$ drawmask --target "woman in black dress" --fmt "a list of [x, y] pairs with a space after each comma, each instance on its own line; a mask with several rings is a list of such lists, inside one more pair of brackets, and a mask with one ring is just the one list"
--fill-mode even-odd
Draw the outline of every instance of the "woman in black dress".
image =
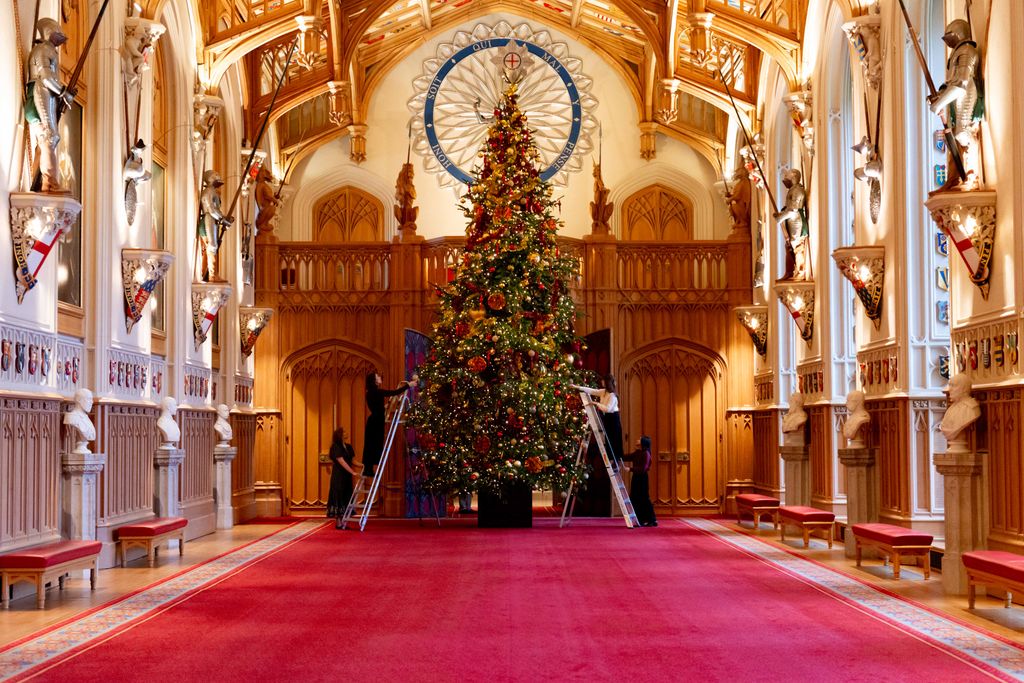
[[654, 527], [658, 526], [653, 505], [649, 493], [649, 471], [652, 463], [651, 446], [651, 439], [647, 436], [643, 436], [639, 441], [636, 450], [631, 454], [629, 466], [631, 474], [630, 498], [639, 524], [643, 527]]
[[353, 466], [354, 452], [351, 445], [345, 442], [345, 430], [339, 426], [333, 434], [329, 457], [332, 462], [332, 468], [327, 506], [327, 516], [336, 518], [336, 529], [343, 528], [342, 520], [353, 491], [353, 482], [352, 477], [357, 474]]
[[403, 393], [410, 386], [410, 382], [402, 382], [393, 390], [381, 390], [382, 379], [378, 373], [373, 372], [366, 375], [366, 403], [370, 413], [366, 421], [362, 459], [363, 463], [363, 477], [373, 477], [376, 467], [382, 456], [385, 438], [385, 398]]

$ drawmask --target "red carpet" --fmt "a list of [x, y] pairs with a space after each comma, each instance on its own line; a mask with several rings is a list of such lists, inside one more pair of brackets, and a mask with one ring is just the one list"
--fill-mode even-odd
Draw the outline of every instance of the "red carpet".
[[541, 520], [533, 530], [484, 531], [448, 521], [443, 528], [415, 522], [374, 522], [364, 534], [323, 529], [175, 605], [59, 661], [34, 680], [72, 681], [424, 681], [598, 680], [801, 681], [899, 680], [950, 681], [991, 680], [987, 673], [951, 653], [684, 524], [666, 521], [657, 529], [628, 530], [614, 521], [576, 521], [570, 529], [558, 530], [556, 521]]

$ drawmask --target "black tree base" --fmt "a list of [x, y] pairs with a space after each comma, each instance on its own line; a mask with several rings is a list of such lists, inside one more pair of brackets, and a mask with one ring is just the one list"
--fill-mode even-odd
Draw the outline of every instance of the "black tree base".
[[532, 528], [532, 488], [527, 484], [522, 484], [504, 489], [500, 495], [484, 490], [478, 491], [478, 528]]

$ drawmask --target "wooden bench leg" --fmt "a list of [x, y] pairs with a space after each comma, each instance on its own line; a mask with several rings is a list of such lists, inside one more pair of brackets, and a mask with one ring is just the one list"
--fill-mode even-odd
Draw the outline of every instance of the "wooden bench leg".
[[900, 579], [900, 574], [901, 560], [899, 552], [894, 550], [892, 554], [893, 562], [893, 570], [895, 579]]
[[834, 523], [828, 526], [828, 548], [831, 549], [833, 548], [834, 534]]
[[742, 516], [743, 510], [741, 506], [737, 504], [737, 524], [741, 526], [742, 520]]
[[63, 592], [65, 583], [66, 575], [63, 574], [58, 577], [58, 589]]
[[779, 514], [777, 510], [772, 512], [772, 519], [774, 528], [777, 529], [779, 525], [780, 521]]
[[42, 572], [40, 572], [36, 579], [37, 595], [37, 609], [44, 609], [45, 601], [45, 584]]
[[968, 603], [969, 609], [974, 609], [976, 600], [976, 585], [969, 577], [968, 582]]
[[779, 528], [780, 528], [780, 543], [785, 543], [785, 535], [786, 525], [784, 521], [783, 521]]
[[148, 566], [151, 568], [155, 566], [156, 549], [151, 541], [147, 546]]
[[96, 591], [97, 575], [97, 563], [94, 559], [90, 568], [90, 587], [92, 591]]
[[862, 555], [862, 548], [859, 540], [857, 540], [855, 544], [855, 557], [856, 567], [861, 567]]
[[179, 557], [183, 557], [184, 544], [185, 542], [184, 535], [183, 531], [179, 536]]
[[802, 526], [803, 538], [804, 547], [805, 549], [809, 548], [809, 530], [806, 526]]
[[1007, 591], [1006, 594], [1005, 604], [1005, 608], [1010, 608], [1012, 604], [1013, 598], [1013, 594], [1009, 591]]
[[3, 609], [9, 609], [9, 586], [7, 572], [0, 572], [0, 605], [2, 605]]
[[924, 579], [927, 580], [930, 578], [931, 563], [930, 560], [930, 551], [926, 551], [921, 558], [922, 567], [923, 569]]

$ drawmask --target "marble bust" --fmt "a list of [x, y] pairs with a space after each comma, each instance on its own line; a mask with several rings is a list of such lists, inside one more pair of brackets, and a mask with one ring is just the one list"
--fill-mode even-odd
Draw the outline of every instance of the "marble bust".
[[74, 452], [80, 454], [86, 454], [90, 453], [87, 443], [96, 439], [96, 430], [88, 414], [91, 410], [93, 403], [93, 396], [90, 390], [81, 387], [74, 394], [74, 405], [70, 411], [65, 414], [63, 423], [76, 432], [75, 436], [76, 446]]
[[801, 392], [793, 392], [789, 398], [789, 409], [782, 418], [782, 431], [785, 433], [795, 432], [803, 428], [808, 418], [807, 414], [804, 410], [804, 400]]
[[981, 411], [978, 402], [970, 395], [972, 386], [970, 379], [965, 374], [959, 374], [952, 377], [947, 388], [949, 404], [943, 416], [940, 427], [948, 442], [957, 439], [967, 427], [974, 423], [980, 416]]
[[177, 410], [177, 404], [175, 398], [168, 396], [162, 400], [162, 408], [161, 413], [157, 421], [157, 426], [162, 434], [162, 445], [176, 446], [180, 438], [180, 429], [174, 418]]
[[846, 406], [849, 413], [843, 428], [843, 434], [847, 439], [852, 441], [860, 439], [860, 433], [862, 428], [870, 422], [870, 415], [864, 407], [864, 393], [859, 390], [855, 390], [848, 393]]
[[230, 409], [226, 404], [219, 404], [217, 407], [217, 418], [214, 424], [214, 429], [220, 439], [218, 445], [227, 445], [233, 436], [233, 431], [229, 421]]

